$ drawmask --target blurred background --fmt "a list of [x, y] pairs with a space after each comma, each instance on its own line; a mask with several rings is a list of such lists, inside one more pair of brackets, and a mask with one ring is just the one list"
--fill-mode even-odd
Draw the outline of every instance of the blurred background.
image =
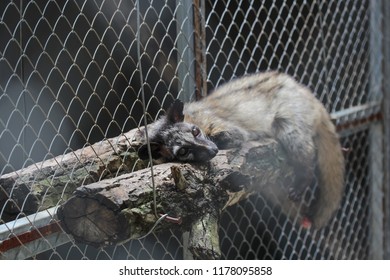
[[[289, 222], [271, 205], [256, 195], [223, 213], [221, 219], [220, 242], [224, 259], [375, 259], [390, 258], [389, 131], [390, 84], [385, 78], [389, 75], [390, 47], [390, 6], [386, 1], [364, 0], [294, 1], [264, 0], [193, 0], [140, 1], [126, 0], [93, 0], [55, 1], [3, 0], [0, 6], [0, 176], [21, 170], [30, 165], [65, 154], [108, 138], [116, 137], [143, 124], [143, 118], [153, 121], [177, 98], [187, 101], [200, 99], [225, 82], [245, 74], [269, 70], [276, 70], [288, 73], [310, 88], [332, 115], [340, 133], [342, 144], [350, 150], [347, 154], [347, 188], [341, 209], [330, 226], [318, 232], [304, 232]], [[26, 244], [20, 240], [19, 253], [0, 250], [0, 257], [7, 259], [186, 259], [181, 233], [171, 231], [149, 235], [143, 239], [101, 249], [78, 243], [64, 233], [53, 238], [42, 233], [38, 241]], [[0, 241], [16, 233], [17, 220], [34, 213], [20, 205], [16, 217], [7, 213], [7, 203], [12, 203], [14, 192], [0, 185]], [[22, 228], [39, 228], [34, 220], [26, 219]], [[142, 104], [141, 92], [145, 94], [145, 115]]]

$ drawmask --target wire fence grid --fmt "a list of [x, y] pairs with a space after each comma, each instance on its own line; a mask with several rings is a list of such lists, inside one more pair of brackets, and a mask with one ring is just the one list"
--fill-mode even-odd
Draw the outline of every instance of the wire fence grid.
[[[48, 1], [16, 0], [0, 2], [0, 176], [19, 171], [29, 166], [118, 135], [143, 125], [144, 117], [141, 93], [145, 95], [146, 116], [149, 122], [157, 118], [177, 98], [187, 101], [200, 98], [225, 82], [245, 74], [269, 70], [276, 70], [288, 73], [313, 90], [334, 118], [344, 147], [348, 147], [346, 174], [346, 191], [341, 208], [330, 226], [314, 234], [297, 229], [261, 197], [254, 196], [223, 213], [221, 218], [220, 241], [223, 259], [387, 259], [388, 243], [384, 229], [389, 218], [384, 207], [388, 190], [384, 188], [388, 174], [383, 164], [386, 139], [382, 131], [390, 125], [383, 120], [382, 102], [390, 97], [385, 95], [383, 65], [387, 65], [383, 53], [388, 47], [383, 33], [390, 28], [384, 23], [385, 1], [366, 0], [292, 1], [168, 0], [164, 1], [104, 0]], [[152, 234], [143, 239], [131, 241], [121, 245], [98, 248], [78, 243], [65, 234], [41, 231], [54, 219], [55, 211], [44, 209], [43, 204], [56, 208], [61, 202], [43, 201], [40, 210], [31, 211], [24, 202], [16, 203], [17, 191], [0, 186], [0, 247], [4, 240], [14, 238], [19, 245], [0, 252], [0, 258], [35, 259], [182, 259], [187, 257], [181, 232], [172, 231]], [[25, 232], [36, 232], [34, 241], [24, 242]]]

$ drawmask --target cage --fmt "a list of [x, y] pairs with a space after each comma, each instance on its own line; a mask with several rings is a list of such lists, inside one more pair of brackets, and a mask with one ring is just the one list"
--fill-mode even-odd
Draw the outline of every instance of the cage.
[[[261, 1], [199, 0], [190, 1], [176, 0], [154, 1], [118, 0], [58, 1], [12, 0], [0, 2], [0, 72], [0, 257], [6, 259], [189, 259], [182, 232], [172, 229], [121, 244], [98, 248], [77, 242], [56, 223], [56, 209], [70, 197], [78, 184], [75, 180], [77, 161], [71, 172], [63, 173], [60, 160], [70, 154], [106, 139], [116, 139], [128, 131], [158, 118], [176, 98], [186, 101], [200, 99], [225, 82], [250, 73], [273, 70], [287, 73], [311, 89], [333, 117], [343, 145], [350, 150], [346, 155], [346, 189], [342, 204], [335, 219], [328, 228], [313, 233], [302, 231], [286, 220], [260, 196], [253, 196], [222, 213], [219, 230], [222, 259], [389, 259], [389, 210], [390, 204], [388, 171], [389, 165], [389, 85], [385, 77], [389, 74], [389, 56], [390, 5], [384, 1], [369, 0], [349, 1], [290, 1], [268, 0]], [[44, 162], [51, 161], [51, 174], [48, 178]], [[53, 188], [62, 179], [62, 188]], [[32, 195], [38, 195], [41, 201], [35, 201]], [[27, 179], [28, 169], [35, 168]], [[61, 199], [53, 199], [53, 192]], [[132, 172], [132, 167], [121, 171]]]

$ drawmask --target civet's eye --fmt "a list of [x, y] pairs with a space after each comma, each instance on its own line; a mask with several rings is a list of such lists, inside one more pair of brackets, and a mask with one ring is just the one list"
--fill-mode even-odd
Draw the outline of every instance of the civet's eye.
[[200, 133], [200, 129], [198, 127], [194, 126], [192, 129], [192, 133], [194, 137], [197, 137]]
[[177, 153], [177, 155], [182, 157], [186, 156], [189, 152], [189, 149], [184, 147], [183, 147], [179, 149]]

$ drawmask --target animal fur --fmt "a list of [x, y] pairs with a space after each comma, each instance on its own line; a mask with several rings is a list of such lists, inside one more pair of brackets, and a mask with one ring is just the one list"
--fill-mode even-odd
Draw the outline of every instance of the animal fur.
[[[149, 126], [151, 147], [153, 158], [161, 158], [167, 161], [206, 161], [215, 156], [219, 149], [239, 147], [242, 142], [269, 137], [276, 139], [283, 147], [294, 170], [296, 179], [288, 189], [287, 199], [274, 190], [264, 190], [262, 195], [276, 204], [289, 216], [300, 215], [302, 224], [313, 224], [317, 229], [326, 225], [340, 205], [344, 190], [344, 159], [338, 137], [329, 115], [320, 101], [316, 99], [310, 90], [297, 82], [290, 76], [276, 72], [266, 72], [239, 78], [225, 84], [215, 90], [212, 94], [198, 102], [183, 104], [176, 100], [165, 116]], [[317, 170], [318, 188], [315, 199], [302, 209], [297, 202], [301, 201], [303, 195], [312, 182]], [[147, 158], [146, 144], [138, 151], [141, 158]]]

